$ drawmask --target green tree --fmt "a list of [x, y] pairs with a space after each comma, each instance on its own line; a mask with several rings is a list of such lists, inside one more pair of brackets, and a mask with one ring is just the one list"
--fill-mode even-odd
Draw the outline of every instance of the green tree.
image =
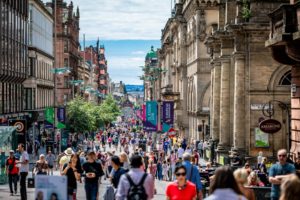
[[91, 131], [95, 130], [96, 121], [96, 117], [92, 114], [94, 106], [90, 103], [89, 102], [85, 102], [83, 98], [79, 96], [76, 97], [76, 98], [71, 101], [67, 104], [67, 118], [71, 129], [75, 131], [75, 132], [79, 132], [82, 133], [87, 131]]
[[107, 125], [112, 122], [116, 120], [117, 118], [121, 113], [120, 108], [118, 104], [114, 99], [112, 96], [113, 95], [108, 95], [101, 105], [98, 111], [99, 111], [99, 115], [101, 115], [101, 118], [103, 122]]

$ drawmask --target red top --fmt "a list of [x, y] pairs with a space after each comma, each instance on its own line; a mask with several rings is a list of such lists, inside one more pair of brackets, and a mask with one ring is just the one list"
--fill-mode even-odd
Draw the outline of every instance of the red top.
[[[9, 174], [18, 174], [19, 170], [16, 166], [16, 159], [10, 158], [10, 156], [7, 160], [6, 164], [7, 168], [7, 169], [9, 172]], [[8, 170], [9, 166], [9, 165], [13, 165], [13, 166], [12, 170]]]
[[178, 186], [177, 182], [170, 183], [167, 187], [166, 192], [166, 196], [170, 198], [170, 200], [192, 200], [197, 194], [196, 189], [196, 185], [189, 181], [187, 181], [186, 186], [186, 187], [180, 190], [178, 187]]

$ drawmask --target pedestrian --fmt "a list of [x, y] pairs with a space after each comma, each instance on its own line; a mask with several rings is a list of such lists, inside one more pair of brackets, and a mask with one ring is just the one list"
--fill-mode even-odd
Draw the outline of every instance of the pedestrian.
[[121, 162], [119, 157], [117, 156], [112, 156], [111, 161], [113, 169], [110, 176], [111, 176], [111, 182], [114, 188], [117, 189], [121, 176], [126, 173], [126, 170], [122, 167], [121, 166], [122, 163]]
[[6, 172], [8, 176], [9, 183], [10, 195], [13, 196], [13, 194], [17, 194], [17, 187], [18, 177], [19, 169], [16, 167], [17, 161], [14, 155], [14, 151], [12, 150], [9, 151], [9, 156], [6, 161]]
[[61, 172], [63, 169], [63, 167], [64, 165], [69, 163], [70, 161], [71, 156], [75, 153], [73, 152], [72, 148], [68, 147], [70, 148], [68, 148], [64, 151], [64, 155], [60, 158], [59, 163]]
[[68, 200], [76, 200], [77, 185], [77, 181], [80, 181], [81, 175], [80, 175], [82, 172], [80, 160], [78, 155], [77, 154], [73, 154], [71, 157], [70, 162], [65, 164], [61, 173], [61, 175], [65, 175], [67, 178], [67, 184]]
[[20, 159], [17, 163], [17, 166], [19, 166], [20, 180], [20, 186], [21, 200], [27, 200], [26, 182], [26, 178], [28, 174], [29, 170], [29, 156], [27, 152], [25, 150], [25, 145], [22, 143], [21, 142], [18, 146], [18, 150], [21, 154]]
[[221, 200], [219, 199], [226, 200], [247, 200], [243, 195], [239, 188], [239, 187], [234, 177], [233, 172], [228, 166], [223, 166], [225, 167], [219, 167], [216, 171], [214, 177], [212, 178], [212, 182], [210, 188], [210, 196], [204, 199], [207, 200]]
[[261, 187], [265, 186], [265, 185], [259, 178], [255, 171], [252, 171], [248, 177], [248, 184], [247, 184], [248, 186]]
[[121, 176], [121, 178], [117, 189], [116, 200], [146, 200], [153, 199], [154, 195], [154, 180], [151, 174], [145, 173], [143, 167], [144, 163], [142, 157], [139, 155], [133, 155], [131, 158], [131, 168], [129, 172]]
[[89, 200], [95, 200], [97, 199], [98, 191], [98, 182], [100, 177], [104, 175], [104, 173], [101, 164], [96, 162], [96, 156], [95, 152], [92, 151], [88, 153], [88, 159], [86, 163], [84, 163], [82, 167], [85, 173], [85, 185], [86, 199]]
[[49, 174], [53, 175], [53, 167], [54, 169], [56, 159], [54, 154], [50, 151], [48, 151], [48, 154], [46, 156], [46, 160], [48, 164], [49, 171], [48, 174], [51, 175]]
[[298, 200], [300, 196], [300, 180], [296, 175], [292, 174], [293, 175], [289, 175], [286, 179], [285, 178], [281, 186], [281, 195], [279, 200]]
[[121, 152], [119, 156], [121, 164], [121, 166], [124, 168], [122, 169], [129, 170], [130, 166], [127, 153], [125, 152]]
[[162, 165], [162, 169], [163, 179], [164, 181], [168, 181], [169, 179], [168, 173], [169, 169], [169, 166], [166, 160], [164, 160]]
[[203, 140], [201, 140], [198, 144], [197, 148], [200, 155], [200, 157], [204, 158], [203, 157]]
[[178, 165], [180, 166], [176, 166], [175, 171], [176, 180], [168, 185], [166, 189], [166, 192], [167, 200], [192, 200], [196, 200], [197, 198], [197, 192], [195, 184], [187, 180], [186, 175], [186, 168], [182, 165]]
[[287, 151], [284, 149], [280, 149], [277, 154], [277, 157], [279, 162], [273, 165], [272, 166], [269, 171], [269, 181], [272, 185], [271, 194], [271, 199], [274, 200], [278, 200], [280, 196], [280, 184], [281, 184], [283, 179], [287, 177], [287, 175], [294, 173], [295, 173], [295, 168], [293, 164], [287, 163]]
[[182, 158], [184, 153], [184, 150], [181, 145], [178, 150], [178, 158]]
[[177, 157], [174, 151], [172, 149], [170, 156], [170, 161], [171, 167], [172, 173], [171, 171], [172, 175], [172, 179], [173, 181], [175, 177], [174, 176], [175, 171], [175, 167], [177, 159]]
[[150, 159], [149, 162], [149, 172], [153, 177], [153, 179], [155, 179], [155, 175], [157, 170], [157, 165], [154, 161], [154, 159]]
[[238, 185], [240, 190], [243, 194], [248, 200], [255, 200], [255, 195], [253, 189], [245, 187], [245, 186], [247, 182], [248, 173], [247, 170], [240, 168], [234, 171], [234, 176], [236, 181]]
[[45, 161], [45, 156], [46, 155], [42, 154], [39, 156], [39, 160], [37, 160], [35, 165], [34, 172], [37, 175], [47, 175], [48, 170], [49, 168], [48, 169], [48, 164], [46, 160]]
[[187, 180], [188, 180], [195, 184], [197, 189], [197, 193], [198, 199], [202, 199], [202, 184], [200, 180], [200, 174], [197, 166], [193, 165], [191, 162], [191, 155], [188, 153], [184, 153], [183, 156], [183, 163], [181, 163], [185, 166], [186, 170], [186, 174]]

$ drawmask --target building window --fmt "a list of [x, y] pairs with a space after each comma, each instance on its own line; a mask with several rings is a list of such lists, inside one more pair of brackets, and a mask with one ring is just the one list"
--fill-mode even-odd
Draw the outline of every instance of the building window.
[[291, 71], [289, 71], [285, 73], [280, 80], [279, 83], [280, 86], [290, 86], [291, 84]]
[[69, 50], [68, 45], [68, 41], [64, 41], [64, 53], [68, 53], [68, 48]]
[[64, 61], [64, 67], [69, 67], [68, 64], [68, 58], [65, 58]]

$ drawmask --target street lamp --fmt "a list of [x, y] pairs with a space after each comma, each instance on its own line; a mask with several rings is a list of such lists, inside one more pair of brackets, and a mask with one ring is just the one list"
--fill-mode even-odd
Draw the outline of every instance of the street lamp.
[[205, 120], [202, 120], [202, 138], [204, 143], [205, 134], [204, 136], [205, 130], [204, 131]]

